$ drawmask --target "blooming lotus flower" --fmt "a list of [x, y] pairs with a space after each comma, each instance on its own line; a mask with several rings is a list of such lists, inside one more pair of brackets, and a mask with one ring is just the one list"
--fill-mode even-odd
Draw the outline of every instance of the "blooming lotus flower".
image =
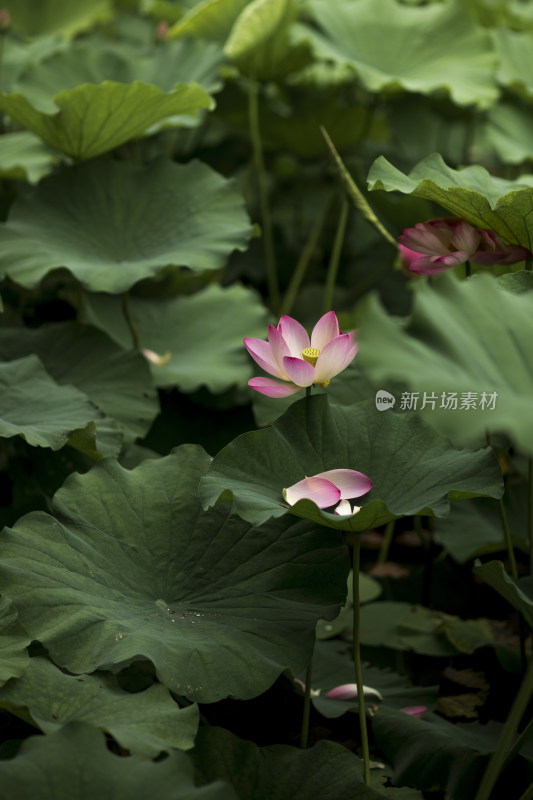
[[326, 471], [311, 477], [307, 477], [288, 488], [283, 489], [283, 496], [287, 503], [291, 506], [301, 499], [310, 499], [321, 509], [336, 506], [334, 513], [344, 515], [357, 513], [361, 508], [356, 506], [353, 511], [349, 500], [361, 496], [370, 490], [372, 486], [371, 480], [362, 473], [349, 469], [337, 469]]
[[334, 312], [330, 311], [320, 318], [315, 326], [310, 337], [304, 327], [294, 319], [288, 316], [282, 316], [277, 327], [270, 325], [268, 331], [268, 341], [254, 338], [245, 338], [244, 343], [252, 358], [268, 373], [285, 382], [261, 377], [252, 378], [248, 383], [250, 387], [267, 396], [277, 398], [288, 396], [314, 384], [319, 384], [324, 387], [328, 385], [331, 379], [345, 369], [355, 356], [358, 348], [354, 331], [344, 334], [340, 333], [337, 318]]
[[435, 274], [469, 261], [488, 266], [496, 264], [511, 264], [528, 258], [531, 254], [527, 249], [517, 245], [508, 245], [503, 243], [498, 235], [490, 231], [479, 230], [463, 220], [456, 218], [442, 218], [416, 224], [414, 228], [405, 229], [398, 239], [401, 259], [404, 266], [418, 274]]

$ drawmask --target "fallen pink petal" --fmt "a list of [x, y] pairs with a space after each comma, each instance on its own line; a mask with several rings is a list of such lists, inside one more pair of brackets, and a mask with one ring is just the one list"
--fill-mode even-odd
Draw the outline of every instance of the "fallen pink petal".
[[400, 709], [404, 713], [416, 717], [420, 718], [428, 709], [424, 706], [411, 706]]
[[305, 478], [289, 487], [283, 489], [283, 496], [286, 502], [291, 506], [302, 499], [308, 499], [314, 502], [320, 509], [329, 508], [335, 506], [334, 513], [345, 516], [360, 512], [360, 506], [351, 506], [350, 500], [365, 494], [373, 487], [370, 478], [362, 473], [351, 469], [336, 469], [325, 471], [310, 477]]
[[[358, 697], [357, 684], [353, 683], [350, 683], [338, 686], [323, 695], [329, 699], [340, 701], [345, 701], [355, 699]], [[363, 684], [363, 693], [365, 697], [373, 697], [381, 701], [383, 700], [383, 697], [379, 691], [371, 687], [365, 686]]]

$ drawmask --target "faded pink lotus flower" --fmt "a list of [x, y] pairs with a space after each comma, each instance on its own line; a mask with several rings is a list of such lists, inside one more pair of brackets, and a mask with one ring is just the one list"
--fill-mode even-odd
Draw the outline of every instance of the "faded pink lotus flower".
[[356, 355], [358, 347], [355, 331], [344, 334], [340, 333], [337, 316], [331, 311], [321, 317], [314, 327], [310, 339], [304, 327], [294, 319], [288, 316], [282, 316], [277, 327], [270, 325], [268, 331], [268, 342], [254, 338], [244, 338], [244, 343], [250, 355], [266, 372], [286, 382], [260, 377], [253, 378], [247, 383], [250, 387], [267, 396], [277, 398], [286, 397], [314, 384], [326, 387], [332, 378], [345, 369]]
[[[353, 683], [341, 685], [329, 691], [324, 696], [333, 700], [343, 701], [357, 699], [358, 695], [357, 684]], [[379, 691], [370, 687], [363, 685], [363, 693], [365, 697], [372, 698], [372, 697], [382, 701], [383, 697]]]
[[420, 718], [424, 713], [428, 710], [427, 707], [421, 706], [411, 706], [409, 707], [405, 707], [399, 710], [409, 715]]
[[488, 266], [496, 264], [511, 264], [528, 258], [531, 254], [527, 249], [517, 245], [508, 245], [503, 243], [498, 235], [490, 231], [476, 229], [464, 220], [452, 217], [432, 220], [422, 223], [417, 223], [414, 228], [405, 229], [398, 239], [401, 259], [404, 267], [418, 274], [436, 274], [468, 261]]
[[311, 477], [307, 477], [288, 488], [283, 489], [283, 496], [287, 503], [291, 506], [301, 499], [308, 499], [312, 501], [321, 509], [336, 506], [335, 512], [344, 515], [357, 513], [361, 508], [356, 506], [353, 511], [349, 501], [368, 492], [372, 486], [371, 480], [365, 474], [349, 469], [336, 469], [326, 471]]

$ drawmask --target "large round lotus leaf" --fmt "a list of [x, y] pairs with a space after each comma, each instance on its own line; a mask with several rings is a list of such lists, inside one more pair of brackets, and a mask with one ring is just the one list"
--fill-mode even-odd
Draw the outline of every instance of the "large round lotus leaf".
[[102, 729], [113, 736], [120, 746], [134, 753], [154, 758], [163, 750], [178, 749], [187, 750], [193, 746], [199, 718], [198, 706], [193, 704], [181, 709], [173, 699], [167, 689], [156, 682], [144, 691], [133, 693], [126, 692], [118, 687], [114, 676], [102, 673], [77, 677], [63, 673], [46, 658], [36, 657], [29, 660], [29, 666], [18, 680], [12, 680], [0, 690], [0, 707], [16, 713], [22, 709], [28, 709], [31, 720], [45, 733], [54, 733], [70, 721], [86, 722]]
[[350, 0], [311, 0], [308, 5], [319, 28], [318, 32], [308, 26], [304, 29], [318, 56], [343, 64], [350, 65], [366, 88], [373, 92], [402, 89], [425, 94], [446, 90], [458, 105], [474, 105], [483, 108], [489, 107], [499, 97], [494, 75], [496, 56], [491, 39], [487, 31], [475, 23], [465, 4], [457, 1], [412, 7], [390, 0], [380, 0], [379, 13], [374, 0], [358, 0], [356, 5]]
[[0, 365], [0, 437], [7, 438], [18, 435], [22, 436], [30, 445], [45, 447], [58, 450], [70, 440], [74, 433], [86, 428], [90, 423], [103, 417], [102, 413], [91, 403], [88, 397], [73, 386], [57, 384], [45, 370], [42, 363], [36, 355], [30, 355]]
[[373, 483], [371, 492], [355, 501], [362, 509], [348, 518], [323, 511], [309, 500], [301, 500], [289, 509], [295, 514], [333, 528], [360, 531], [382, 524], [396, 517], [421, 513], [444, 517], [449, 512], [449, 495], [473, 496], [483, 494], [499, 497], [502, 493], [501, 472], [493, 453], [488, 448], [474, 452], [456, 449], [422, 422], [417, 415], [377, 411], [374, 401], [366, 401], [347, 407], [331, 405], [324, 395], [301, 399], [269, 428], [243, 434], [220, 451], [200, 484], [200, 491], [205, 508], [234, 497], [236, 512], [251, 523], [260, 524], [273, 517], [279, 517], [289, 510], [283, 499], [282, 490], [309, 476], [331, 469], [354, 469], [367, 475]]
[[53, 151], [32, 133], [24, 131], [10, 133], [3, 133], [2, 138], [2, 147], [0, 151], [0, 177], [13, 180], [25, 180], [33, 184], [38, 183], [41, 178], [52, 171], [58, 160], [58, 154]]
[[154, 86], [137, 81], [131, 84], [106, 81], [99, 85], [85, 83], [73, 89], [61, 92], [54, 97], [54, 102], [59, 110], [52, 114], [42, 112], [33, 107], [23, 94], [0, 94], [0, 109], [26, 128], [34, 132], [49, 145], [79, 161], [89, 159], [109, 151], [130, 140], [139, 136], [151, 126], [163, 119], [178, 115], [194, 115], [201, 109], [212, 108], [211, 96], [198, 84], [177, 84], [173, 92], [165, 93]]
[[169, 38], [176, 38], [184, 36], [193, 37], [220, 42], [225, 42], [232, 29], [234, 23], [243, 9], [248, 5], [249, 0], [203, 0], [188, 11], [170, 30]]
[[203, 782], [220, 778], [231, 784], [240, 800], [335, 800], [379, 800], [387, 796], [363, 784], [361, 761], [339, 744], [329, 741], [319, 741], [312, 749], [302, 750], [284, 745], [277, 745], [259, 748], [253, 742], [240, 739], [227, 730], [215, 727], [205, 726], [200, 729], [196, 745], [192, 754], [196, 769]]
[[175, 751], [162, 761], [153, 762], [139, 756], [121, 757], [113, 754], [107, 746], [105, 737], [95, 728], [85, 723], [75, 722], [66, 725], [53, 736], [34, 736], [25, 741], [14, 759], [0, 761], [0, 778], [3, 800], [20, 800], [24, 798], [38, 798], [44, 800], [146, 800], [238, 800], [232, 788], [221, 782], [197, 789], [194, 784], [192, 766], [186, 754]]
[[[0, 328], [0, 360], [8, 361], [34, 353], [41, 358], [48, 373], [60, 385], [67, 384], [75, 387], [86, 394], [95, 405], [109, 418], [117, 423], [124, 435], [120, 438], [119, 447], [125, 435], [128, 440], [146, 435], [159, 410], [158, 397], [145, 359], [139, 352], [132, 350], [125, 351], [108, 338], [104, 333], [90, 326], [71, 322], [43, 326], [37, 329], [11, 328]], [[96, 418], [97, 445], [102, 434], [105, 443], [105, 431], [109, 426], [109, 420], [104, 424]], [[113, 454], [102, 450], [105, 455]]]
[[481, 146], [488, 145], [494, 148], [499, 159], [505, 163], [514, 164], [520, 164], [525, 161], [533, 159], [533, 143], [531, 139], [531, 130], [533, 123], [533, 107], [508, 102], [498, 104], [487, 113], [485, 125], [480, 128], [479, 135]]
[[533, 175], [521, 176], [518, 181], [509, 181], [492, 176], [484, 167], [476, 165], [457, 170], [448, 167], [437, 152], [426, 157], [413, 168], [409, 175], [404, 174], [381, 156], [373, 163], [368, 176], [368, 185], [370, 190], [381, 189], [388, 191], [397, 191], [436, 202], [449, 211], [480, 229], [489, 229], [499, 234], [504, 241], [519, 244], [533, 251], [533, 224], [530, 211], [533, 200]]
[[346, 592], [347, 552], [338, 535], [327, 534], [311, 525], [289, 517], [255, 530], [233, 514], [229, 504], [202, 513], [197, 489], [200, 476], [206, 472], [210, 459], [200, 447], [187, 444], [165, 458], [146, 461], [130, 472], [111, 459], [101, 462], [84, 475], [72, 474], [55, 496], [53, 506], [57, 519], [42, 512], [29, 513], [3, 534], [1, 571], [3, 591], [8, 598], [16, 598], [21, 622], [27, 624], [30, 635], [44, 644], [55, 663], [77, 674], [143, 657], [153, 661], [160, 681], [172, 691], [200, 702], [212, 702], [229, 695], [246, 699], [265, 691], [287, 666], [296, 672], [304, 668], [313, 650], [315, 621], [322, 616], [334, 616]]
[[[455, 441], [468, 442], [485, 440], [485, 431], [502, 432], [511, 437], [516, 447], [525, 452], [533, 453], [533, 416], [530, 411], [533, 392], [533, 351], [529, 345], [533, 332], [533, 277], [532, 273], [518, 272], [498, 279], [486, 272], [464, 282], [449, 274], [444, 274], [432, 283], [422, 280], [416, 282], [414, 306], [406, 324], [391, 319], [375, 297], [370, 297], [361, 311], [359, 332], [360, 348], [358, 358], [361, 368], [378, 387], [394, 392], [396, 384], [419, 394], [418, 408], [428, 421]], [[434, 408], [428, 402], [422, 410], [424, 394], [435, 396]], [[456, 394], [457, 408], [447, 407], [452, 393]], [[398, 408], [402, 397], [396, 391]]]
[[[151, 300], [131, 297], [129, 301], [130, 313], [137, 331], [140, 345], [162, 355], [170, 353], [168, 363], [152, 366], [153, 379], [158, 386], [179, 386], [182, 391], [191, 392], [204, 385], [212, 392], [222, 392], [233, 385], [244, 386], [252, 375], [250, 361], [243, 345], [243, 338], [247, 336], [263, 337], [268, 323], [267, 312], [255, 292], [239, 285], [224, 288], [214, 284], [192, 295], [177, 296], [168, 300]], [[131, 333], [127, 327], [121, 309], [121, 300], [110, 295], [88, 295], [86, 299], [87, 316], [92, 323], [104, 329], [124, 347], [128, 347], [131, 341]]]
[[234, 248], [244, 249], [252, 231], [238, 188], [200, 162], [177, 164], [162, 158], [144, 168], [121, 162], [104, 160], [69, 168], [44, 180], [29, 197], [15, 201], [8, 221], [0, 227], [0, 268], [17, 283], [34, 288], [49, 271], [64, 266], [90, 291], [122, 293], [139, 280], [155, 275], [168, 265], [186, 266], [194, 272], [221, 268]]
[[32, 0], [17, 0], [8, 4], [12, 24], [14, 29], [25, 36], [42, 36], [43, 34], [60, 33], [66, 36], [71, 36], [80, 31], [108, 18], [112, 15], [112, 3], [108, 0], [78, 0], [74, 3], [69, 0], [40, 0], [37, 4]]
[[19, 677], [27, 667], [29, 660], [27, 648], [32, 640], [17, 620], [17, 612], [11, 602], [6, 597], [0, 597], [0, 686], [10, 679]]
[[502, 85], [512, 90], [531, 101], [533, 97], [533, 63], [531, 51], [533, 43], [533, 31], [517, 31], [502, 27], [498, 27], [491, 32], [499, 57], [499, 67], [497, 73], [497, 78]]

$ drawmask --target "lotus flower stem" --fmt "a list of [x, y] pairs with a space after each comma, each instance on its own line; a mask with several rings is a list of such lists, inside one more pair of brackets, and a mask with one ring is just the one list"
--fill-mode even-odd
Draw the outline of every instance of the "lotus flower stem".
[[532, 269], [533, 261], [533, 257], [530, 257], [525, 260], [525, 270], [527, 271], [531, 271]]
[[529, 456], [528, 463], [529, 491], [528, 494], [528, 516], [529, 538], [530, 566], [530, 574], [533, 575], [533, 458]]
[[308, 386], [307, 388], [306, 386], [306, 397], [310, 397], [312, 392], [312, 386]]
[[323, 311], [325, 313], [331, 310], [333, 302], [333, 296], [338, 270], [342, 248], [344, 240], [349, 210], [349, 203], [347, 197], [344, 195], [338, 221], [331, 257], [329, 262], [326, 282], [324, 296], [324, 302]]
[[248, 90], [248, 111], [250, 136], [252, 145], [253, 159], [257, 174], [263, 232], [263, 236], [270, 304], [272, 311], [277, 315], [280, 303], [280, 296], [274, 246], [271, 214], [269, 205], [267, 179], [264, 162], [259, 120], [258, 93], [258, 83], [254, 80], [250, 80]]
[[[499, 498], [499, 505], [503, 531], [504, 535], [504, 540], [507, 550], [511, 569], [511, 573], [514, 580], [518, 580], [518, 575], [516, 562], [512, 540], [504, 504], [503, 497]], [[487, 445], [492, 448], [496, 457], [496, 454], [492, 445], [489, 431], [487, 429], [486, 434]]]
[[319, 239], [330, 205], [330, 199], [328, 198], [325, 207], [321, 212], [312, 229], [307, 240], [293, 272], [282, 303], [281, 314], [286, 316], [290, 312], [295, 299], [310, 262], [316, 250]]
[[358, 711], [360, 724], [363, 758], [364, 780], [365, 785], [370, 785], [370, 762], [368, 736], [364, 695], [363, 680], [360, 655], [360, 611], [359, 588], [360, 555], [361, 541], [360, 535], [356, 534], [354, 536], [352, 567], [353, 565], [353, 655], [358, 698]]
[[471, 268], [470, 261], [468, 260], [466, 261], [465, 262], [465, 277], [467, 278], [471, 276]]
[[[490, 761], [482, 780], [475, 800], [488, 800], [503, 766], [516, 731], [533, 693], [533, 659], [531, 659], [527, 670], [508, 717], [496, 749]], [[526, 790], [526, 798], [528, 790]]]
[[386, 526], [384, 534], [384, 538], [380, 548], [377, 563], [383, 563], [387, 561], [388, 556], [393, 537], [395, 526], [396, 520], [391, 520]]
[[130, 330], [132, 336], [133, 344], [134, 348], [138, 350], [140, 349], [138, 334], [137, 330], [130, 312], [129, 303], [129, 295], [127, 291], [122, 296], [122, 310], [127, 324]]
[[312, 677], [312, 656], [311, 658], [306, 671], [304, 697], [304, 703], [300, 742], [301, 749], [306, 749], [308, 745], [311, 695]]

